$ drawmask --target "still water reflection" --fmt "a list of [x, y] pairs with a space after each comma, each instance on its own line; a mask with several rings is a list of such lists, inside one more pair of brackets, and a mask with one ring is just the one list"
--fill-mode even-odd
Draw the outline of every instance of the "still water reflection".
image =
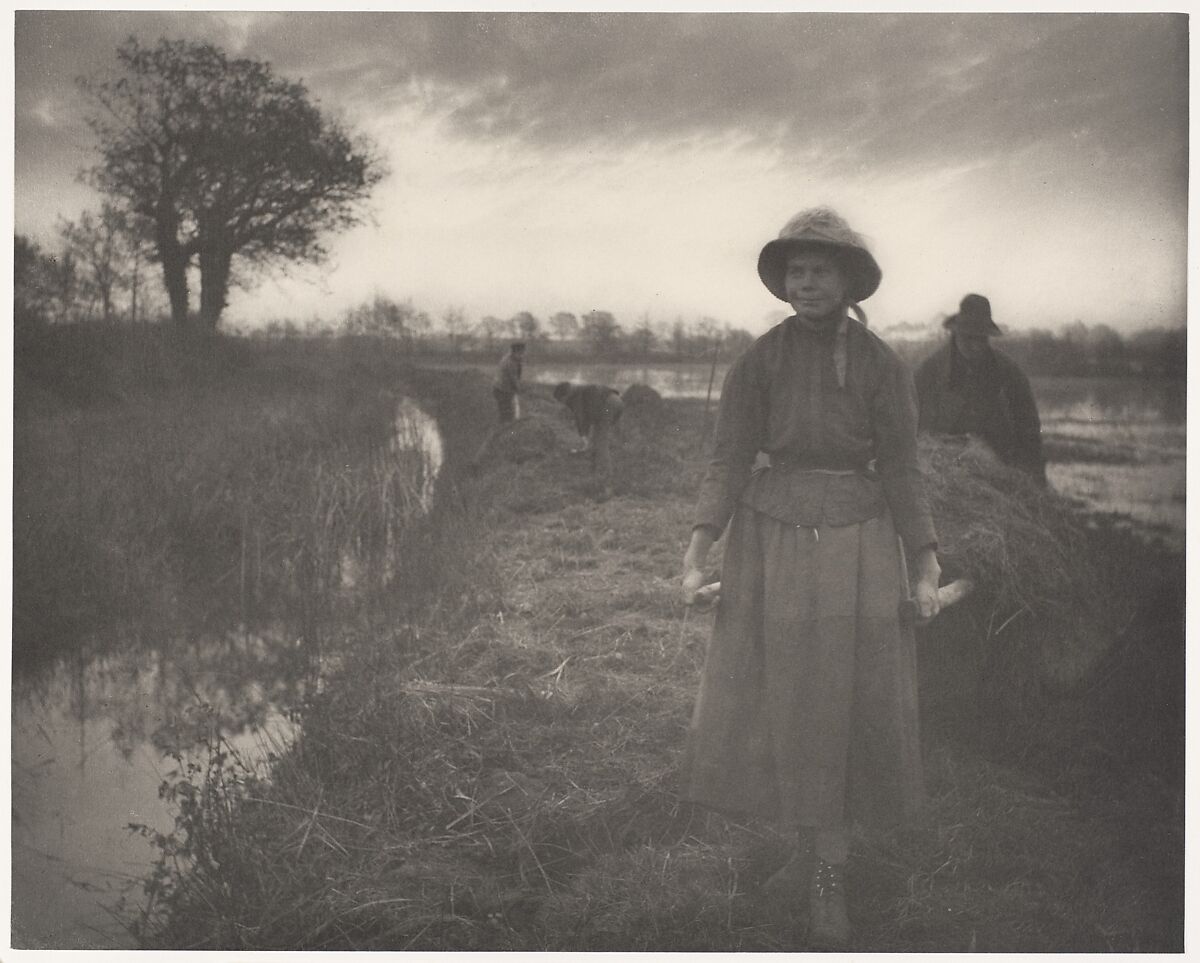
[[647, 385], [665, 397], [680, 398], [705, 398], [709, 396], [711, 383], [711, 397], [715, 400], [719, 395], [728, 364], [681, 363], [665, 365], [631, 365], [616, 363], [597, 363], [591, 364], [547, 365], [528, 365], [529, 376], [543, 383], [553, 384], [561, 381], [602, 383], [621, 390], [635, 383]]
[[418, 497], [418, 503], [421, 509], [427, 511], [432, 507], [437, 478], [444, 460], [443, 442], [435, 420], [409, 399], [405, 398], [398, 405], [394, 421], [394, 431], [391, 443], [391, 450], [401, 465], [408, 468], [410, 481]]
[[[172, 750], [203, 764], [203, 746], [220, 738], [251, 769], [288, 744], [298, 731], [297, 709], [321, 675], [321, 654], [282, 626], [243, 627], [222, 634], [186, 632], [152, 634], [131, 625], [102, 639], [82, 640], [75, 656], [40, 675], [14, 679], [12, 698], [11, 777], [12, 940], [15, 947], [33, 949], [117, 949], [134, 945], [111, 911], [122, 891], [135, 896], [157, 853], [147, 840], [127, 828], [131, 822], [169, 833], [174, 815], [158, 795], [160, 784], [178, 768]], [[443, 455], [436, 422], [407, 399], [397, 409], [391, 452], [409, 477], [415, 511], [430, 507]]]
[[1092, 378], [1034, 378], [1033, 385], [1042, 415], [1044, 441], [1048, 455], [1047, 476], [1053, 489], [1078, 500], [1092, 511], [1115, 514], [1133, 529], [1150, 533], [1177, 549], [1183, 549], [1186, 526], [1186, 384], [1178, 379]]
[[148, 841], [126, 828], [137, 822], [166, 833], [172, 828], [170, 815], [158, 797], [159, 785], [177, 766], [166, 753], [178, 749], [187, 755], [219, 732], [250, 767], [262, 762], [269, 748], [285, 746], [295, 732], [288, 708], [298, 706], [315, 665], [293, 638], [281, 632], [254, 634], [236, 632], [222, 638], [184, 640], [145, 647], [133, 646], [93, 659], [58, 665], [47, 677], [16, 682], [13, 696], [12, 771], [13, 945], [46, 948], [99, 948], [129, 946], [128, 937], [107, 910], [130, 881], [140, 878], [155, 855]]

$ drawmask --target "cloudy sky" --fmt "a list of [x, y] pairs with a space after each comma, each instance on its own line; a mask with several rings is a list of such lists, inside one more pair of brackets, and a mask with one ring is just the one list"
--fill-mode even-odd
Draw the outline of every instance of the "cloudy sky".
[[968, 290], [987, 294], [999, 322], [1013, 329], [1103, 322], [1122, 330], [1184, 323], [1186, 274], [1188, 99], [1187, 17], [1168, 13], [512, 13], [87, 12], [17, 12], [15, 26], [15, 229], [50, 243], [58, 220], [99, 202], [75, 177], [95, 157], [74, 78], [113, 70], [117, 44], [126, 37], [209, 40], [305, 82], [317, 102], [375, 140], [391, 171], [373, 197], [371, 221], [338, 238], [326, 269], [305, 268], [230, 299], [231, 321], [333, 314], [378, 292], [412, 301], [434, 314], [459, 305], [472, 316], [608, 309], [624, 322], [707, 316], [758, 332], [782, 305], [763, 289], [753, 268], [759, 249], [797, 209], [832, 204], [870, 239], [885, 276], [879, 292], [865, 304], [873, 324], [928, 323], [953, 310]]

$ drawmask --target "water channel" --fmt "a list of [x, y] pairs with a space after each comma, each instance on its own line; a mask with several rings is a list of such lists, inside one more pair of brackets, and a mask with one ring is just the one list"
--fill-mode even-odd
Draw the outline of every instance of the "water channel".
[[[164, 834], [173, 829], [173, 813], [159, 795], [160, 784], [177, 776], [181, 760], [204, 762], [205, 748], [219, 737], [251, 769], [262, 766], [296, 734], [294, 711], [320, 676], [320, 659], [283, 626], [241, 627], [218, 636], [202, 631], [183, 637], [154, 637], [149, 630], [129, 624], [118, 639], [82, 640], [76, 657], [35, 678], [14, 679], [12, 698], [11, 770], [12, 946], [30, 949], [122, 949], [136, 945], [111, 910], [124, 891], [138, 898], [140, 884], [158, 854], [144, 833], [130, 830], [130, 823]], [[436, 422], [407, 398], [397, 407], [391, 451], [410, 475], [417, 509], [429, 509], [444, 453]], [[344, 559], [343, 578], [349, 577], [353, 567]]]

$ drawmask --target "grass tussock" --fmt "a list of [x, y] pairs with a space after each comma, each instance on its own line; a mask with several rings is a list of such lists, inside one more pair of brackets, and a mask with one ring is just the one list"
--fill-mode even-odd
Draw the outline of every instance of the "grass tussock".
[[[397, 618], [340, 623], [327, 675], [304, 709], [304, 731], [262, 780], [217, 753], [208, 766], [178, 775], [175, 791], [204, 802], [204, 810], [184, 807], [136, 926], [146, 946], [262, 950], [778, 951], [811, 949], [804, 918], [764, 903], [758, 888], [784, 857], [772, 828], [701, 811], [679, 801], [676, 779], [709, 622], [678, 603], [676, 579], [702, 460], [697, 456], [707, 420], [701, 405], [674, 402], [624, 421], [609, 492], [566, 450], [571, 434], [545, 389], [535, 387], [509, 440], [464, 430], [482, 424], [461, 388], [426, 372], [410, 381], [440, 418], [458, 467], [445, 478], [440, 514], [421, 551], [454, 561], [443, 570], [453, 585]], [[1002, 659], [979, 657], [1006, 642], [1032, 657], [1054, 634], [1031, 625], [1060, 614], [1058, 592], [1079, 590], [1078, 574], [1029, 572], [1022, 554], [1050, 549], [1036, 564], [1055, 569], [1092, 544], [1067, 507], [1013, 479], [962, 465], [957, 455], [925, 449], [947, 558], [982, 584], [941, 635], [921, 640], [929, 807], [917, 822], [887, 836], [856, 836], [849, 879], [856, 948], [867, 952], [1161, 950], [1179, 946], [1178, 820], [1167, 816], [1179, 785], [1160, 782], [1133, 793], [1131, 774], [1157, 763], [1120, 754], [1120, 722], [1131, 718], [1138, 700], [1120, 696], [1145, 676], [1114, 677], [1131, 666], [1156, 629], [1143, 618], [1071, 681], [1038, 688], [1040, 733], [1007, 718], [1003, 754], [959, 737], [964, 679], [973, 693], [1014, 684]], [[1076, 779], [1050, 779], [1028, 756], [1065, 750]], [[998, 631], [990, 613], [1015, 605], [1031, 611]], [[1159, 828], [1136, 835], [1144, 859], [1131, 860], [1127, 842], [1137, 824]], [[954, 512], [964, 497], [980, 510]], [[1124, 782], [1110, 776], [1119, 757]], [[1106, 730], [1088, 727], [1107, 713]]]

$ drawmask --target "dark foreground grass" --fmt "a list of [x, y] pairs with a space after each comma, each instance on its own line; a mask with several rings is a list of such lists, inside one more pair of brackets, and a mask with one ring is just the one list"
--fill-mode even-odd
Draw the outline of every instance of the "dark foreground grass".
[[[699, 811], [678, 800], [676, 779], [710, 620], [678, 602], [676, 579], [700, 469], [697, 453], [707, 420], [702, 405], [677, 403], [627, 413], [610, 498], [589, 478], [584, 461], [565, 453], [570, 436], [544, 389], [527, 398], [527, 419], [506, 436], [481, 445], [488, 420], [485, 381], [414, 371], [407, 385], [438, 413], [452, 449], [437, 527], [426, 528], [419, 561], [438, 570], [441, 589], [398, 617], [366, 622], [347, 613], [330, 631], [331, 670], [305, 710], [303, 733], [263, 781], [214, 746], [208, 764], [170, 788], [182, 804], [177, 828], [133, 924], [146, 946], [221, 949], [764, 951], [809, 949], [804, 923], [765, 906], [758, 888], [782, 858], [770, 827]], [[1180, 562], [1147, 551], [1137, 557], [1159, 567], [1161, 592], [1151, 605], [1134, 606], [1127, 626], [1076, 684], [1024, 691], [1040, 708], [1035, 718], [987, 714], [988, 665], [976, 636], [996, 596], [985, 593], [921, 642], [929, 807], [915, 824], [888, 836], [856, 836], [849, 876], [856, 949], [884, 951], [1146, 951], [1182, 948], [1181, 703], [1175, 703], [1182, 656]], [[1111, 554], [1136, 550], [1110, 531], [1085, 543]]]

